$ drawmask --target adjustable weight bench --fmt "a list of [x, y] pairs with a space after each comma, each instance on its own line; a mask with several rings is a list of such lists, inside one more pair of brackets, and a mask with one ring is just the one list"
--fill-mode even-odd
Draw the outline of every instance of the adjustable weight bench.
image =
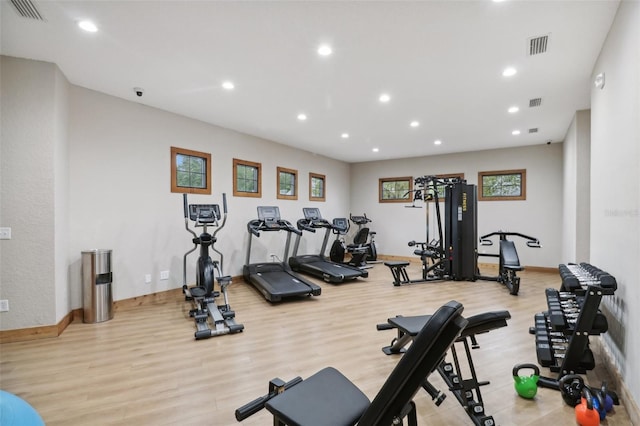
[[328, 367], [304, 380], [297, 378], [288, 383], [275, 379], [270, 382], [268, 394], [251, 402], [235, 411], [236, 419], [241, 421], [265, 407], [274, 415], [274, 425], [307, 426], [351, 426], [357, 424], [363, 426], [403, 425], [403, 419], [407, 417], [409, 426], [417, 426], [417, 415], [413, 398], [429, 375], [438, 367], [447, 352], [467, 325], [467, 320], [462, 316], [463, 306], [455, 301], [451, 301], [441, 307], [423, 323], [422, 327], [416, 331], [412, 344], [393, 370], [371, 403], [365, 394], [336, 369]]
[[[446, 362], [443, 357], [437, 368], [440, 375], [459, 402], [476, 425], [487, 426], [496, 425], [493, 417], [485, 414], [480, 386], [487, 385], [488, 381], [482, 382], [478, 381], [469, 346], [469, 341], [473, 349], [480, 348], [475, 336], [495, 329], [507, 326], [507, 320], [511, 318], [510, 314], [507, 310], [489, 312], [476, 315], [467, 318], [468, 323], [455, 342], [463, 344], [466, 354], [471, 378], [463, 379], [455, 345], [451, 345], [451, 352], [454, 364]], [[388, 319], [388, 322], [377, 326], [378, 330], [397, 329], [399, 334], [393, 339], [390, 345], [382, 348], [383, 352], [388, 355], [405, 353], [411, 349], [406, 347], [414, 338], [423, 325], [430, 320], [431, 315], [423, 315], [419, 316], [398, 316]], [[438, 407], [447, 396], [432, 385], [426, 376], [422, 384], [423, 389], [428, 392]]]

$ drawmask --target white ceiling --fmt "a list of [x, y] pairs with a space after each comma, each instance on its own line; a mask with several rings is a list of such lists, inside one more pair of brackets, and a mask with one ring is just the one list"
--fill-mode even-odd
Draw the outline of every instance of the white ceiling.
[[[105, 93], [348, 162], [367, 161], [536, 144], [562, 140], [576, 110], [590, 108], [591, 72], [618, 6], [618, 1], [425, 1], [66, 1], [32, 0], [45, 21], [20, 17], [9, 0], [1, 0], [1, 54], [56, 63], [71, 83]], [[528, 38], [549, 35], [548, 52], [530, 57]], [[100, 31], [87, 34], [75, 25], [81, 19], [93, 19]], [[332, 45], [334, 54], [323, 58], [315, 52], [322, 42]], [[501, 75], [506, 66], [516, 67], [519, 73], [508, 79]], [[220, 88], [223, 80], [232, 80], [236, 87], [231, 92]], [[529, 108], [529, 99], [542, 98], [541, 107]], [[383, 91], [392, 98], [386, 105], [377, 100]], [[136, 97], [133, 87], [144, 87], [144, 97]], [[295, 119], [299, 112], [308, 114], [305, 123]], [[521, 109], [514, 115], [506, 111], [514, 104]], [[419, 120], [420, 127], [409, 127], [411, 120]], [[511, 134], [516, 128], [522, 132], [518, 137]], [[529, 128], [540, 129], [530, 135]], [[347, 131], [349, 139], [340, 138]]]

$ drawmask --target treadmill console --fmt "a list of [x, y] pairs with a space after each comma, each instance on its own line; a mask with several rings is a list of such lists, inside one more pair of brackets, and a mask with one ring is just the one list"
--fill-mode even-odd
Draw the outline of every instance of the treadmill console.
[[315, 220], [322, 219], [322, 217], [320, 213], [319, 208], [303, 208], [303, 211], [305, 219], [310, 220]]
[[319, 208], [303, 208], [303, 213], [305, 218], [312, 226], [317, 227], [329, 227], [329, 222], [322, 218]]
[[280, 229], [281, 225], [279, 224], [280, 218], [280, 214], [278, 206], [258, 206], [257, 208], [259, 221], [264, 223], [265, 228]]
[[197, 223], [203, 224], [207, 224], [216, 223], [221, 217], [219, 205], [215, 204], [190, 204], [189, 207], [189, 219]]

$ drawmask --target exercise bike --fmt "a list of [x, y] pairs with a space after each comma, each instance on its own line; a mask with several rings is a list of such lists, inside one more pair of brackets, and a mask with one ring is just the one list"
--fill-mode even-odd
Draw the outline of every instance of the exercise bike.
[[[195, 339], [199, 340], [226, 334], [233, 334], [243, 331], [244, 326], [235, 322], [235, 313], [231, 308], [228, 301], [227, 288], [231, 283], [231, 276], [223, 274], [223, 254], [215, 249], [216, 235], [225, 225], [227, 217], [227, 211], [226, 194], [223, 194], [223, 214], [222, 223], [219, 223], [221, 217], [219, 205], [215, 204], [188, 204], [186, 192], [183, 197], [185, 228], [193, 237], [194, 248], [183, 255], [183, 292], [187, 301], [192, 301], [194, 306], [189, 313], [190, 317], [194, 318], [196, 325]], [[187, 257], [196, 250], [200, 245], [200, 252], [196, 267], [196, 285], [192, 287], [187, 286]], [[215, 299], [220, 296], [220, 292], [214, 290], [215, 281], [217, 281], [224, 299], [224, 305], [217, 305]], [[189, 220], [194, 221], [196, 227], [203, 227], [202, 233], [198, 236], [189, 226]], [[220, 260], [213, 260], [209, 253], [209, 247], [219, 255]], [[212, 235], [208, 232], [207, 227], [218, 227]], [[211, 319], [211, 327], [208, 323]]]
[[[354, 224], [358, 225], [358, 230], [354, 239], [354, 244], [346, 246], [348, 250], [352, 246], [363, 246], [367, 248], [365, 259], [366, 263], [372, 263], [377, 262], [377, 250], [375, 242], [375, 238], [376, 232], [364, 226], [373, 221], [367, 217], [365, 212], [362, 216], [357, 215], [353, 216], [350, 212], [350, 219]], [[366, 233], [363, 229], [367, 229]], [[367, 235], [363, 238], [361, 237]]]
[[521, 271], [525, 269], [520, 263], [517, 251], [514, 242], [506, 238], [509, 236], [515, 236], [523, 238], [527, 240], [526, 245], [533, 248], [541, 248], [539, 239], [515, 232], [496, 231], [480, 237], [480, 244], [484, 246], [490, 246], [494, 243], [489, 239], [494, 236], [499, 236], [499, 254], [478, 253], [477, 256], [494, 257], [499, 257], [499, 267], [498, 276], [481, 276], [478, 269], [477, 279], [496, 281], [505, 285], [510, 291], [510, 295], [518, 295], [520, 284], [520, 277], [517, 276], [517, 271]]

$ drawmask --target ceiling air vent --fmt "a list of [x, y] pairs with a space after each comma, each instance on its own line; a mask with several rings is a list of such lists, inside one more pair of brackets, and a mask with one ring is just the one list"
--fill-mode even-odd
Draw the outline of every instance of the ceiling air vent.
[[530, 128], [529, 130], [528, 128], [528, 133], [536, 133], [538, 132], [538, 128]]
[[548, 41], [548, 35], [543, 35], [545, 36], [533, 37], [528, 39], [528, 52], [529, 56], [545, 53], [547, 51]]
[[26, 18], [38, 20], [45, 21], [33, 2], [30, 0], [10, 0], [13, 5], [20, 16]]
[[529, 107], [539, 107], [541, 104], [542, 99], [540, 98], [533, 98], [535, 99], [530, 99], [529, 103]]

